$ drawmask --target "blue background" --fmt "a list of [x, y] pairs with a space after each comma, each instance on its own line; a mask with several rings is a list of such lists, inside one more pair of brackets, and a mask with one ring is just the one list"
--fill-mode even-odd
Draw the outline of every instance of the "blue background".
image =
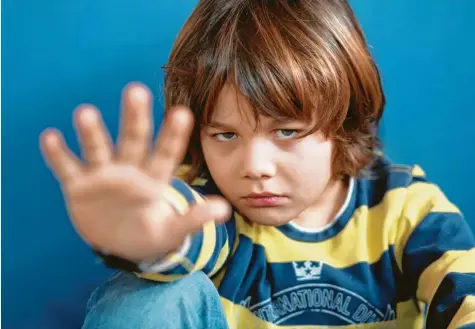
[[[38, 137], [41, 131], [50, 125], [61, 129], [74, 150], [78, 150], [71, 122], [71, 112], [81, 102], [92, 102], [102, 110], [113, 135], [117, 133], [119, 99], [122, 87], [131, 80], [142, 81], [150, 86], [156, 97], [156, 118], [160, 120], [162, 111], [161, 90], [163, 79], [161, 68], [166, 62], [173, 40], [197, 1], [187, 0], [101, 0], [64, 1], [2, 0], [2, 303], [2, 328], [80, 328], [84, 304], [92, 288], [108, 274], [95, 260], [90, 251], [76, 235], [68, 220], [57, 184], [44, 165], [38, 149]], [[364, 29], [381, 70], [388, 99], [388, 104], [381, 132], [389, 155], [396, 161], [421, 164], [427, 172], [464, 211], [471, 227], [475, 228], [475, 208], [473, 201], [475, 150], [475, 113], [472, 100], [475, 95], [475, 65], [473, 60], [475, 51], [475, 26], [469, 21], [475, 12], [475, 1], [360, 0], [351, 2]]]

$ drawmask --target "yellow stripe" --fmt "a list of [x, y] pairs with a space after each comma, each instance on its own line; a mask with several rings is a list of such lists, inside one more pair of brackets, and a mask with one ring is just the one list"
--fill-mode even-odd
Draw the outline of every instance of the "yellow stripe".
[[[169, 187], [163, 192], [169, 196], [167, 197], [172, 198], [176, 201], [175, 204], [180, 208], [179, 210], [184, 213], [189, 210], [189, 205], [185, 197], [181, 193], [171, 186], [167, 186]], [[162, 282], [170, 282], [181, 278], [186, 275], [177, 275], [179, 274], [171, 275], [166, 275], [155, 273], [135, 273], [136, 276], [144, 279]], [[167, 259], [174, 258], [176, 255], [172, 253], [167, 256]], [[177, 260], [176, 264], [178, 265], [181, 263]]]
[[443, 212], [450, 213], [459, 213], [459, 209], [449, 201], [437, 186], [433, 184], [422, 182], [411, 184], [411, 186], [407, 189], [407, 194], [404, 208], [399, 220], [399, 225], [393, 228], [397, 231], [393, 232], [395, 236], [394, 240], [395, 244], [395, 253], [396, 261], [400, 269], [402, 270], [402, 256], [407, 242], [414, 230], [429, 213]]
[[[191, 166], [189, 165], [182, 165], [180, 166], [179, 166], [175, 173], [175, 176], [179, 179], [184, 180], [185, 176], [189, 171], [191, 168]], [[207, 182], [207, 179], [206, 179], [198, 177], [192, 181], [191, 185], [198, 186], [205, 186]]]
[[204, 202], [204, 200], [202, 196], [196, 191], [194, 189], [190, 188], [190, 190], [192, 194], [194, 197], [194, 198], [198, 204], [200, 204]]
[[169, 185], [164, 191], [164, 192], [168, 197], [169, 198], [174, 200], [176, 205], [181, 209], [178, 210], [182, 213], [184, 213], [188, 211], [189, 207], [188, 201], [186, 199], [180, 192], [173, 187], [173, 186]]
[[464, 299], [459, 309], [450, 323], [448, 329], [455, 329], [467, 324], [475, 324], [475, 296], [468, 296], [464, 298]]
[[[210, 222], [204, 225], [203, 232], [203, 244], [198, 258], [193, 268], [190, 272], [191, 273], [195, 272], [204, 268], [209, 261], [214, 251], [216, 239], [215, 226], [214, 222]], [[182, 278], [188, 274], [182, 275], [169, 275], [150, 273], [135, 273], [138, 277], [151, 280], [163, 282], [170, 282]], [[176, 262], [177, 266], [179, 264], [185, 265], [184, 264], [188, 259], [181, 259]], [[222, 258], [217, 260], [223, 263]], [[171, 258], [176, 255], [170, 255]]]
[[218, 272], [214, 274], [216, 275], [210, 275], [211, 279], [213, 283], [217, 289], [219, 288], [224, 277], [226, 273], [227, 268], [225, 268], [221, 271], [218, 270]]
[[[450, 273], [475, 273], [475, 247], [467, 251], [447, 251], [440, 258], [425, 269], [418, 282], [417, 297], [421, 300], [427, 303], [429, 307], [436, 292], [446, 275]], [[468, 299], [466, 307], [464, 306], [465, 300], [457, 313], [460, 319], [464, 321], [472, 320], [475, 315], [475, 308], [472, 299]], [[456, 323], [454, 319], [451, 323]], [[470, 312], [474, 314], [467, 314]]]
[[[340, 268], [349, 266], [358, 262], [373, 262], [377, 260], [386, 249], [389, 241], [385, 241], [386, 234], [380, 232], [389, 231], [388, 227], [385, 228], [381, 226], [386, 226], [391, 222], [380, 220], [385, 214], [385, 208], [380, 206], [372, 208], [370, 212], [367, 207], [364, 206], [357, 209], [345, 229], [332, 239], [317, 243], [313, 242], [305, 242], [293, 240], [288, 238], [276, 228], [249, 224], [243, 221], [237, 221], [239, 233], [243, 234], [249, 238], [255, 243], [265, 246], [267, 258], [269, 262], [280, 262], [303, 261], [307, 260], [316, 261], [321, 261], [334, 267]], [[355, 248], [354, 244], [347, 241], [366, 241], [360, 245], [364, 248]], [[372, 240], [369, 235], [373, 235], [374, 231], [379, 236]], [[365, 219], [368, 223], [362, 223]], [[371, 246], [365, 244], [370, 242]]]
[[424, 270], [419, 279], [418, 285], [417, 296], [419, 299], [427, 303], [431, 301], [437, 289], [442, 282], [445, 276], [451, 273], [475, 273], [475, 248], [468, 251], [446, 251], [438, 260], [434, 262]]
[[412, 176], [415, 177], [425, 177], [426, 175], [422, 168], [420, 166], [416, 165], [413, 168], [412, 172]]
[[[238, 216], [236, 221], [238, 233], [245, 235], [255, 243], [265, 246], [268, 262], [315, 261], [321, 261], [337, 268], [347, 267], [362, 262], [374, 263], [378, 260], [391, 244], [395, 246], [396, 258], [398, 265], [402, 270], [402, 253], [407, 240], [414, 229], [430, 211], [437, 212], [458, 212], [457, 208], [446, 199], [435, 185], [421, 182], [412, 184], [409, 188], [398, 188], [387, 192], [382, 201], [371, 208], [362, 206], [355, 210], [353, 216], [343, 230], [333, 238], [319, 243], [298, 241], [287, 238], [284, 234], [274, 227], [248, 223]], [[347, 241], [363, 241], [355, 245]]]
[[225, 262], [229, 254], [229, 247], [228, 240], [226, 240], [225, 244], [220, 251], [220, 253], [217, 260], [215, 265], [212, 270], [209, 274], [210, 277], [214, 275], [217, 271], [219, 271]]
[[[381, 233], [390, 229], [391, 217], [395, 218], [397, 214], [385, 214], [385, 209], [381, 206], [374, 207], [370, 210], [365, 206], [357, 209], [345, 229], [332, 239], [317, 243], [313, 242], [306, 242], [298, 241], [287, 238], [284, 234], [274, 227], [255, 225], [249, 224], [243, 221], [237, 221], [239, 232], [251, 239], [255, 243], [265, 246], [268, 261], [277, 263], [281, 262], [304, 261], [308, 260], [315, 261], [322, 261], [325, 263], [338, 268], [346, 267], [359, 262], [375, 262], [387, 248], [389, 241], [386, 241], [387, 234]], [[364, 241], [359, 248], [347, 241], [359, 241]], [[383, 215], [388, 215], [386, 221], [381, 220]], [[392, 196], [396, 196], [394, 192]]]
[[180, 179], [183, 179], [186, 174], [188, 173], [191, 168], [191, 166], [189, 165], [180, 165], [175, 172], [175, 176]]
[[146, 273], [135, 273], [136, 276], [143, 279], [161, 282], [171, 282], [182, 278], [186, 276], [188, 274], [182, 275], [167, 275], [150, 273], [144, 274]]
[[192, 181], [191, 185], [196, 186], [205, 186], [207, 182], [207, 179], [201, 178], [196, 178]]
[[424, 304], [418, 305], [415, 300], [408, 300], [410, 301], [401, 302], [397, 304], [397, 320], [396, 318], [397, 324], [397, 328], [412, 329], [422, 329], [424, 326], [425, 316], [421, 311]]
[[[318, 243], [320, 248], [309, 248], [309, 244], [315, 247], [315, 243], [300, 242], [288, 238], [274, 227], [258, 225], [246, 222], [237, 216], [236, 220], [238, 232], [247, 236], [255, 243], [265, 246], [269, 262], [282, 262], [312, 260], [317, 261], [322, 261], [338, 268], [347, 267], [363, 261], [373, 263], [377, 261], [390, 245], [394, 245], [398, 265], [402, 270], [402, 255], [406, 242], [414, 229], [430, 211], [435, 212], [458, 212], [457, 208], [447, 200], [437, 186], [429, 183], [421, 182], [413, 184], [407, 188], [398, 188], [387, 192], [381, 203], [369, 209], [366, 205], [357, 209], [344, 230], [332, 239]], [[203, 251], [211, 257], [211, 247], [215, 248], [215, 241], [206, 244]], [[425, 175], [417, 165], [412, 171], [413, 175], [418, 176]], [[358, 248], [346, 242], [359, 240], [365, 241]], [[211, 231], [215, 231], [208, 227], [209, 233], [205, 233], [205, 240]], [[199, 260], [204, 262], [205, 254]], [[192, 190], [198, 199], [197, 193]], [[287, 248], [281, 248], [283, 244]]]
[[[195, 264], [193, 271], [202, 270], [207, 264], [210, 260], [212, 256], [215, 251], [216, 245], [216, 224], [212, 221], [204, 224], [203, 229], [203, 243], [200, 252], [199, 256]], [[197, 192], [191, 189], [197, 203], [203, 203], [204, 201]]]
[[[212, 278], [212, 280], [214, 284], [217, 288], [221, 285], [222, 279], [223, 279], [227, 269], [225, 269]], [[233, 256], [235, 253], [240, 241], [239, 236], [237, 233], [236, 235], [232, 251], [230, 251], [230, 255], [227, 257], [233, 257]], [[238, 213], [234, 213], [235, 219], [237, 214]], [[228, 240], [229, 242], [229, 237]]]
[[[204, 242], [201, 248], [199, 257], [190, 272], [194, 272], [203, 268], [210, 259], [213, 252], [216, 239], [215, 224], [212, 222], [203, 226], [203, 240]], [[176, 274], [170, 275], [166, 275], [158, 273], [136, 273], [137, 276], [145, 279], [163, 282], [170, 282], [182, 278], [188, 274], [180, 275]], [[189, 208], [186, 198], [178, 191], [171, 186], [165, 192], [175, 199], [183, 212], [186, 212]], [[197, 204], [204, 202], [203, 198], [195, 191], [191, 187], [190, 190], [193, 195]], [[188, 259], [184, 258], [185, 259], [177, 259], [176, 264], [178, 265], [182, 265], [186, 268], [189, 268]], [[167, 256], [168, 259], [176, 257], [176, 254], [172, 253]]]

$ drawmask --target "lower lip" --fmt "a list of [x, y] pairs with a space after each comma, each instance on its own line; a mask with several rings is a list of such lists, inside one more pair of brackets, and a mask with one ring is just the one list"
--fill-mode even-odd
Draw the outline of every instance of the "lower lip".
[[283, 203], [285, 199], [285, 197], [279, 196], [271, 196], [267, 197], [249, 197], [245, 198], [246, 201], [248, 205], [256, 207], [270, 207], [277, 206]]

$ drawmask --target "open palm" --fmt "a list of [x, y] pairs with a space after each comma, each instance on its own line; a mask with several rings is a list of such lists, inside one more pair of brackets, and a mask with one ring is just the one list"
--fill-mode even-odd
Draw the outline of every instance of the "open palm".
[[193, 117], [190, 110], [182, 106], [178, 106], [168, 111], [164, 123], [154, 146], [151, 145], [153, 137], [152, 98], [148, 89], [140, 84], [130, 84], [124, 91], [119, 138], [115, 147], [97, 109], [90, 105], [80, 106], [75, 113], [74, 118], [75, 128], [80, 142], [83, 160], [78, 159], [68, 148], [60, 132], [54, 129], [46, 129], [41, 136], [41, 148], [46, 162], [60, 183], [70, 218], [74, 226], [82, 238], [93, 247], [136, 262], [159, 258], [180, 246], [187, 235], [199, 230], [206, 221], [221, 221], [227, 218], [230, 208], [222, 198], [214, 197], [181, 212], [171, 206], [164, 197], [164, 190], [171, 188], [169, 183], [182, 160], [187, 147], [193, 126]]

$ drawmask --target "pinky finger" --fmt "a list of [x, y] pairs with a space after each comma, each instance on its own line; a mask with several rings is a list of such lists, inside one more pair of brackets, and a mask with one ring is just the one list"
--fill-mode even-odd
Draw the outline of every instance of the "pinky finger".
[[76, 175], [81, 172], [82, 166], [79, 160], [70, 150], [67, 146], [60, 132], [54, 129], [48, 129], [42, 133], [40, 137], [40, 144], [43, 156], [48, 166], [52, 171], [53, 173], [61, 183], [65, 183], [72, 179]]

